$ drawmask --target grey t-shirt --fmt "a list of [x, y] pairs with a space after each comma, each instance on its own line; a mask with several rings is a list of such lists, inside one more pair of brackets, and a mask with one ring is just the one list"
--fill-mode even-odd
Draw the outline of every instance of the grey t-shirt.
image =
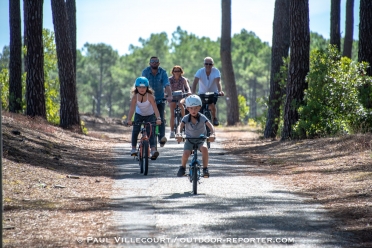
[[196, 124], [194, 124], [191, 122], [191, 118], [194, 118], [189, 114], [184, 116], [182, 120], [183, 123], [185, 123], [185, 132], [186, 138], [199, 138], [201, 134], [207, 135], [206, 125], [206, 121], [207, 123], [209, 121], [206, 116], [200, 113], [198, 113], [198, 116]]

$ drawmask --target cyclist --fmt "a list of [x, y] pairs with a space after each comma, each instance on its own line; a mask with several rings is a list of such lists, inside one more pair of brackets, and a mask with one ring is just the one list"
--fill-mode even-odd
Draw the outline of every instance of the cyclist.
[[[189, 85], [187, 78], [183, 77], [184, 72], [181, 66], [177, 65], [175, 65], [172, 69], [172, 76], [168, 78], [172, 92], [181, 90], [183, 92], [181, 93], [186, 93], [191, 94], [190, 88]], [[175, 134], [173, 130], [172, 131], [174, 124], [174, 120], [175, 116], [174, 111], [176, 107], [176, 102], [171, 102], [169, 103], [170, 109], [170, 128], [171, 126], [170, 138], [175, 138]], [[179, 108], [180, 106], [182, 118], [185, 114], [184, 103], [184, 99], [182, 99], [178, 102], [178, 103]]]
[[159, 58], [155, 56], [151, 57], [149, 62], [149, 66], [145, 68], [142, 72], [142, 76], [148, 78], [150, 87], [154, 90], [154, 94], [158, 110], [159, 110], [162, 122], [162, 123], [159, 127], [159, 138], [158, 136], [160, 147], [163, 147], [167, 141], [167, 139], [165, 136], [165, 124], [164, 117], [165, 103], [163, 102], [164, 94], [164, 88], [168, 96], [167, 99], [171, 103], [172, 97], [167, 74], [165, 70], [159, 66], [160, 62]]
[[210, 128], [211, 132], [210, 137], [210, 141], [213, 141], [215, 137], [214, 128], [212, 124], [207, 117], [199, 112], [202, 105], [202, 102], [199, 96], [195, 95], [189, 95], [185, 101], [187, 110], [189, 111], [189, 114], [185, 115], [177, 129], [176, 139], [179, 142], [183, 141], [180, 132], [185, 126], [185, 130], [186, 140], [184, 146], [184, 150], [183, 155], [181, 161], [181, 165], [177, 174], [178, 177], [182, 177], [185, 173], [186, 168], [186, 164], [190, 155], [193, 149], [193, 144], [186, 138], [193, 138], [192, 142], [198, 143], [198, 148], [202, 154], [203, 172], [204, 176], [209, 176], [208, 165], [208, 149], [203, 138], [198, 141], [198, 140], [194, 138], [199, 138], [201, 134], [207, 135], [206, 125]]
[[[204, 67], [200, 69], [196, 72], [192, 87], [192, 93], [195, 94], [197, 85], [200, 81], [199, 87], [198, 94], [204, 94], [207, 92], [214, 92], [221, 96], [224, 96], [224, 92], [222, 90], [221, 81], [220, 83], [221, 76], [220, 72], [217, 68], [213, 67], [214, 63], [213, 58], [207, 56], [204, 60]], [[217, 97], [214, 97], [214, 102], [211, 104], [209, 104], [209, 108], [211, 111], [213, 125], [218, 126], [219, 122], [216, 116], [216, 103], [218, 99]]]
[[[149, 82], [147, 78], [143, 77], [138, 77], [135, 81], [134, 87], [131, 91], [132, 96], [130, 109], [128, 114], [127, 121], [127, 125], [132, 125], [132, 119], [134, 112], [134, 122], [136, 123], [144, 121], [147, 122], [154, 122], [156, 118], [156, 124], [159, 125], [161, 124], [161, 117], [156, 105], [155, 98], [153, 94], [153, 90], [149, 86]], [[132, 144], [131, 156], [136, 156], [137, 152], [136, 148], [137, 144], [138, 135], [142, 126], [134, 124], [132, 132], [131, 144]], [[151, 159], [154, 160], [159, 156], [159, 152], [156, 150], [155, 143], [155, 133], [151, 129], [152, 134], [150, 138], [151, 155]], [[148, 127], [147, 132], [150, 133], [150, 128]]]

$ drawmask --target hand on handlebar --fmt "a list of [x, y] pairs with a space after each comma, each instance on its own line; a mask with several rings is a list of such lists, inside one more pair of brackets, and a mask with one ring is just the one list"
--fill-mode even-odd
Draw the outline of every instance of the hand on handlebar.
[[225, 95], [223, 91], [219, 91], [218, 94], [220, 96], [224, 96]]
[[132, 120], [127, 120], [125, 123], [126, 126], [132, 126], [133, 123]]
[[178, 134], [175, 135], [175, 140], [176, 138], [177, 142], [181, 142], [183, 137], [182, 136], [182, 135], [178, 133]]
[[159, 119], [156, 120], [156, 125], [161, 125], [162, 121]]
[[214, 142], [216, 137], [215, 136], [214, 132], [212, 135], [211, 133], [209, 137], [208, 138], [209, 142]]

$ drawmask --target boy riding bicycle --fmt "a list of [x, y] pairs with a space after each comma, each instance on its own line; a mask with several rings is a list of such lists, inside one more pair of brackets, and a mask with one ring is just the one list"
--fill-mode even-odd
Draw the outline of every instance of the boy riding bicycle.
[[184, 150], [183, 155], [181, 161], [181, 165], [177, 174], [178, 177], [181, 177], [185, 175], [187, 161], [193, 150], [193, 144], [186, 138], [191, 138], [195, 139], [195, 143], [198, 143], [198, 148], [202, 154], [203, 172], [204, 176], [209, 176], [208, 165], [209, 158], [208, 155], [208, 149], [206, 145], [204, 139], [197, 140], [202, 134], [206, 135], [207, 132], [206, 127], [207, 125], [211, 131], [209, 139], [210, 141], [214, 141], [215, 137], [214, 128], [212, 124], [204, 114], [198, 113], [202, 105], [202, 102], [199, 96], [195, 95], [190, 95], [185, 101], [187, 110], [189, 111], [189, 114], [185, 115], [177, 129], [176, 139], [179, 142], [183, 141], [180, 132], [185, 126], [185, 130], [186, 140], [184, 146]]
[[[132, 126], [132, 118], [135, 111], [134, 122], [137, 123], [144, 121], [147, 122], [155, 122], [156, 118], [156, 124], [159, 125], [161, 124], [161, 118], [156, 104], [154, 94], [153, 96], [153, 91], [149, 86], [149, 82], [147, 78], [143, 77], [140, 77], [136, 79], [132, 92], [131, 90], [132, 95], [131, 104], [127, 119], [127, 124]], [[138, 135], [140, 131], [140, 125], [134, 125], [133, 128], [131, 141], [132, 145], [131, 156], [136, 156], [137, 152], [136, 148]], [[153, 133], [150, 138], [151, 155], [151, 159], [154, 160], [159, 156], [159, 152], [156, 150], [155, 139], [156, 138]], [[147, 130], [148, 134], [151, 130]]]

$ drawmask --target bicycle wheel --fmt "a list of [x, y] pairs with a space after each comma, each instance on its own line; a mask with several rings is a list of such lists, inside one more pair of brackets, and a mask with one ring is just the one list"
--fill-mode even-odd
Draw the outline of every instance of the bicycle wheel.
[[[146, 175], [148, 174], [148, 169], [149, 161], [148, 163], [149, 153], [149, 144], [147, 140], [145, 140], [144, 142], [143, 140], [142, 153], [142, 159], [143, 174]], [[142, 172], [142, 169], [141, 170]]]
[[197, 164], [194, 164], [192, 174], [193, 179], [192, 177], [193, 188], [193, 192], [196, 196], [197, 192], [197, 188], [198, 178]]
[[153, 134], [155, 134], [155, 140], [154, 138], [155, 142], [155, 148], [157, 151], [157, 146], [159, 131], [159, 125], [155, 125], [154, 127], [153, 125]]
[[139, 162], [140, 170], [141, 175], [143, 172], [143, 153], [142, 144], [140, 144], [137, 154]]
[[177, 114], [176, 112], [175, 119], [174, 132], [177, 133], [177, 129], [181, 121], [181, 116], [179, 112]]

